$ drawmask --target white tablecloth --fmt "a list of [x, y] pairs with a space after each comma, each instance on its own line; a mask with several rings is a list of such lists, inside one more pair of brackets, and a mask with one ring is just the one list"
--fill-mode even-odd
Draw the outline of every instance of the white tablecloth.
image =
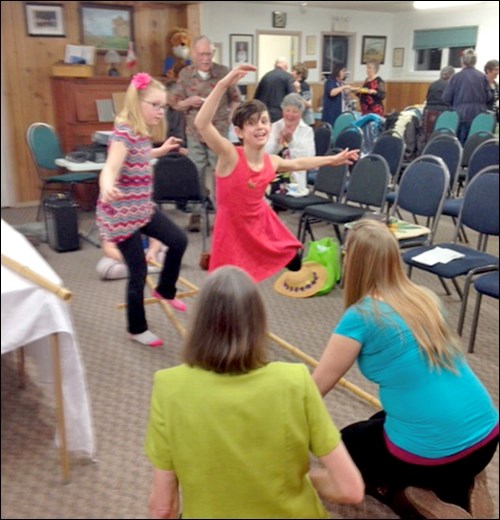
[[[9, 352], [23, 345], [27, 353], [35, 359], [39, 383], [53, 383], [53, 374], [50, 341], [50, 334], [58, 333], [65, 419], [68, 450], [94, 457], [95, 447], [89, 400], [79, 349], [71, 318], [70, 305], [53, 294], [2, 265], [1, 270], [1, 353]], [[36, 273], [61, 286], [61, 279], [25, 238], [2, 219], [1, 224], [1, 253], [28, 267]]]

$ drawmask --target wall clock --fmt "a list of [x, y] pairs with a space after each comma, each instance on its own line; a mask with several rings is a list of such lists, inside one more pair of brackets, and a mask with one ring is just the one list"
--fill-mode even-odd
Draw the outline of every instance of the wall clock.
[[278, 28], [285, 28], [286, 26], [286, 20], [287, 16], [286, 13], [278, 11], [273, 11], [272, 16], [273, 27]]

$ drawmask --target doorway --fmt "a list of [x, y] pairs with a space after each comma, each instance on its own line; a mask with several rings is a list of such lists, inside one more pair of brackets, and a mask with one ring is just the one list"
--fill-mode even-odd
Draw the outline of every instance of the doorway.
[[257, 80], [259, 81], [263, 75], [274, 68], [275, 62], [278, 57], [284, 57], [288, 59], [290, 68], [296, 63], [300, 61], [300, 46], [301, 32], [279, 32], [257, 32]]

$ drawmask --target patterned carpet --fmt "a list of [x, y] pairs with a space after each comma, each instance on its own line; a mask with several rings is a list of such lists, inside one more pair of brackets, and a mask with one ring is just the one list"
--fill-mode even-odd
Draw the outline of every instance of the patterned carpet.
[[[2, 356], [1, 397], [2, 401], [1, 446], [1, 518], [148, 518], [147, 503], [151, 479], [151, 467], [143, 452], [143, 446], [152, 379], [155, 370], [178, 363], [181, 338], [156, 304], [146, 307], [150, 328], [165, 340], [165, 346], [155, 350], [133, 344], [127, 339], [124, 313], [115, 306], [124, 299], [125, 281], [99, 281], [95, 269], [101, 251], [82, 241], [82, 249], [69, 253], [57, 253], [44, 243], [37, 245], [40, 252], [61, 276], [66, 287], [73, 292], [72, 313], [85, 368], [91, 403], [97, 448], [96, 462], [71, 460], [72, 479], [68, 485], [61, 485], [58, 453], [53, 443], [54, 423], [53, 399], [36, 384], [36, 374], [28, 360], [28, 379], [26, 389], [18, 389], [14, 354]], [[337, 288], [328, 295], [304, 300], [295, 300], [278, 295], [272, 288], [275, 277], [260, 284], [269, 314], [270, 330], [318, 360], [342, 309], [341, 289]], [[487, 387], [498, 407], [498, 334], [499, 310], [497, 301], [484, 297], [475, 352], [467, 355], [470, 364]], [[375, 411], [369, 404], [343, 388], [337, 388], [324, 399], [338, 428], [367, 417]], [[399, 518], [391, 510], [367, 496], [360, 506], [328, 506], [332, 518]], [[183, 262], [181, 276], [201, 287], [208, 275], [198, 267], [201, 248], [200, 234], [189, 233], [189, 246]], [[447, 309], [451, 323], [456, 324], [460, 305], [457, 295], [445, 296], [435, 278], [415, 272], [414, 280], [431, 287], [439, 293]], [[14, 225], [35, 222], [36, 207], [19, 209], [2, 209], [2, 218]], [[495, 512], [498, 519], [498, 450], [488, 470], [489, 487], [495, 502]], [[345, 378], [376, 397], [376, 388], [362, 377], [356, 368], [352, 368]], [[296, 362], [297, 358], [274, 343], [270, 348], [274, 359]], [[437, 240], [449, 240], [452, 236], [452, 226], [448, 219], [442, 219]], [[92, 229], [92, 215], [84, 212], [80, 217], [80, 229], [85, 232]], [[167, 213], [186, 228], [189, 216], [166, 208]], [[463, 340], [468, 341], [474, 296], [470, 299]], [[282, 217], [295, 233], [297, 224], [297, 214], [281, 213]], [[331, 228], [318, 226], [318, 238], [331, 233]], [[498, 255], [498, 240], [490, 242], [489, 249]], [[193, 300], [188, 298], [188, 316]], [[186, 316], [180, 319], [186, 325]]]

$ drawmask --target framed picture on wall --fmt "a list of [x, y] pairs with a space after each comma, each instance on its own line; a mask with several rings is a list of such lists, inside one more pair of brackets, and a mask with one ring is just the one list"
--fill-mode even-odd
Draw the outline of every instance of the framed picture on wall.
[[63, 4], [53, 4], [33, 3], [25, 2], [25, 6], [26, 28], [28, 36], [47, 37], [65, 37]]
[[384, 36], [363, 36], [362, 41], [362, 50], [361, 63], [365, 64], [370, 61], [375, 61], [381, 64], [384, 64], [385, 58], [386, 40], [388, 39]]
[[402, 67], [404, 63], [404, 48], [394, 48], [393, 51], [393, 61], [392, 66], [395, 67]]
[[81, 39], [81, 44], [94, 46], [98, 52], [104, 52], [108, 50], [114, 50], [121, 54], [126, 54], [130, 42], [134, 40], [133, 7], [131, 6], [104, 4], [80, 3], [80, 17]]
[[238, 65], [244, 63], [253, 64], [253, 35], [231, 34], [230, 37], [230, 67], [233, 68]]

